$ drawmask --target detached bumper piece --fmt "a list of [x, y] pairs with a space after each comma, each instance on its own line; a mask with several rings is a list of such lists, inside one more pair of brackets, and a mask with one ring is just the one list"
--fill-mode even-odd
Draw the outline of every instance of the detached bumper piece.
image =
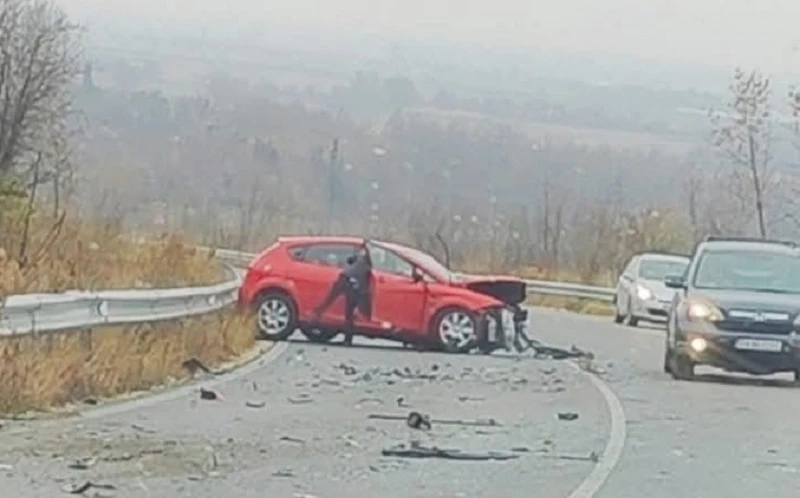
[[487, 310], [480, 321], [479, 326], [477, 346], [480, 351], [485, 354], [489, 354], [500, 349], [511, 351], [516, 337], [524, 328], [527, 321], [527, 311], [510, 307]]
[[417, 444], [407, 445], [402, 444], [384, 449], [381, 452], [383, 456], [406, 458], [437, 458], [455, 460], [482, 461], [497, 460], [509, 460], [519, 458], [519, 455], [511, 453], [491, 452], [466, 452], [456, 449], [444, 449], [436, 447], [427, 447]]

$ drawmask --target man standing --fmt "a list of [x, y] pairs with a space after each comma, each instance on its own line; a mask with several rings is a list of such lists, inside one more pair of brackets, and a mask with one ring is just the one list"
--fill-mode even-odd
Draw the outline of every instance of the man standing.
[[369, 289], [371, 276], [372, 264], [367, 248], [363, 247], [356, 254], [348, 258], [346, 267], [338, 276], [325, 299], [314, 311], [313, 320], [318, 322], [325, 311], [342, 293], [345, 298], [345, 344], [350, 346], [355, 332], [354, 315], [356, 309], [367, 319], [371, 319], [371, 301]]

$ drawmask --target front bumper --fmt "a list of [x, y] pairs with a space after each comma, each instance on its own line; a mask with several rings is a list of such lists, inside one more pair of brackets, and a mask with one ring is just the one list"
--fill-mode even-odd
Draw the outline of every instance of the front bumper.
[[672, 301], [660, 300], [655, 298], [644, 300], [636, 297], [631, 300], [631, 314], [638, 319], [653, 322], [666, 322]]
[[509, 306], [504, 308], [488, 310], [484, 316], [483, 325], [479, 334], [478, 347], [485, 352], [490, 352], [499, 349], [504, 349], [510, 352], [519, 334], [524, 334], [527, 326], [528, 318], [528, 311], [519, 307]]
[[766, 375], [774, 373], [800, 370], [800, 334], [755, 334], [751, 332], [719, 332], [695, 331], [683, 333], [684, 338], [676, 344], [678, 349], [692, 359], [695, 364], [712, 366], [732, 372], [740, 372], [758, 375]]

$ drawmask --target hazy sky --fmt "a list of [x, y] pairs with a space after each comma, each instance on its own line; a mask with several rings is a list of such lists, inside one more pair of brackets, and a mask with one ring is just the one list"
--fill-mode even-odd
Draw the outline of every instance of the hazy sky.
[[530, 47], [644, 56], [656, 59], [673, 58], [724, 65], [756, 66], [769, 71], [800, 72], [800, 0], [392, 0], [70, 0], [61, 0], [62, 5], [78, 14], [90, 9], [129, 18], [142, 17], [167, 23], [178, 20], [225, 24], [229, 27], [263, 20], [300, 27], [309, 26], [346, 29], [352, 32], [383, 32], [389, 35], [407, 35]]

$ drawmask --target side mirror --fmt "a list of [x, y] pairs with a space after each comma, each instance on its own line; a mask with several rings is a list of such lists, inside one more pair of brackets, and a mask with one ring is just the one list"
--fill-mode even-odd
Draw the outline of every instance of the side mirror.
[[666, 287], [674, 289], [682, 289], [686, 288], [686, 284], [683, 276], [667, 276], [664, 280]]
[[414, 283], [419, 283], [424, 281], [424, 276], [420, 270], [416, 267], [414, 267], [412, 271], [412, 279]]

